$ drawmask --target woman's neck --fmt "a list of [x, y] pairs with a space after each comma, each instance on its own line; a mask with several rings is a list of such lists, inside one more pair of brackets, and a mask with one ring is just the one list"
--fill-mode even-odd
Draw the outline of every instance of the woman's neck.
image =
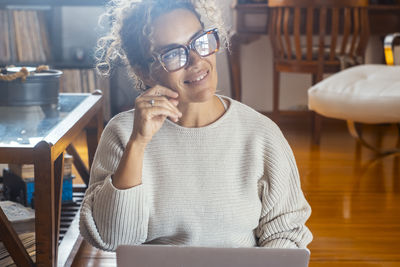
[[224, 113], [225, 109], [218, 97], [214, 95], [209, 101], [200, 103], [180, 103], [177, 108], [182, 112], [183, 116], [179, 120], [177, 123], [178, 125], [189, 128], [196, 128], [205, 126], [210, 124], [214, 122], [220, 118]]

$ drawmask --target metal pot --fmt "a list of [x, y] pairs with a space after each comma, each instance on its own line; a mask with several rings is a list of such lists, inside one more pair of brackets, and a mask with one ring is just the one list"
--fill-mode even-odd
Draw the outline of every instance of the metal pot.
[[[60, 79], [62, 72], [58, 70], [47, 70], [42, 72], [27, 76], [26, 81], [23, 81], [19, 78], [12, 81], [6, 81], [0, 80], [0, 105], [5, 106], [21, 106], [48, 105], [50, 106], [59, 104], [58, 102]], [[17, 72], [22, 68], [16, 67], [14, 68], [7, 68], [6, 74], [11, 74]], [[28, 68], [28, 72], [36, 69], [34, 68]]]

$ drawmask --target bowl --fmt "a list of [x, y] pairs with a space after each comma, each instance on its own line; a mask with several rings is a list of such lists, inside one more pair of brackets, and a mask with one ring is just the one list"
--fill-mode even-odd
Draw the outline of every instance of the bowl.
[[[60, 80], [62, 73], [62, 71], [52, 69], [43, 71], [39, 73], [32, 72], [37, 68], [27, 67], [28, 71], [31, 72], [24, 82], [19, 78], [12, 81], [8, 81], [0, 80], [0, 106], [18, 106], [53, 105], [57, 105], [58, 103]], [[6, 74], [12, 74], [20, 71], [21, 67], [6, 68]]]

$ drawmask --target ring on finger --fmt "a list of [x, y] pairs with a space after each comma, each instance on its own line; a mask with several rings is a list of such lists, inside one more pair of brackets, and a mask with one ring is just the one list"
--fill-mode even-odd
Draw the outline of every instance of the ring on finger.
[[154, 98], [153, 100], [152, 98], [149, 102], [152, 107], [154, 106], [155, 102]]

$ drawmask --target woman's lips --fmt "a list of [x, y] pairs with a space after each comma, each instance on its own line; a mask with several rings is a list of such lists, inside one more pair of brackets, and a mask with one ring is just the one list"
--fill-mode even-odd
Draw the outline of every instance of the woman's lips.
[[205, 71], [205, 72], [200, 73], [194, 77], [189, 79], [189, 80], [184, 81], [185, 84], [193, 85], [197, 85], [201, 83], [208, 77], [209, 73], [209, 71]]

